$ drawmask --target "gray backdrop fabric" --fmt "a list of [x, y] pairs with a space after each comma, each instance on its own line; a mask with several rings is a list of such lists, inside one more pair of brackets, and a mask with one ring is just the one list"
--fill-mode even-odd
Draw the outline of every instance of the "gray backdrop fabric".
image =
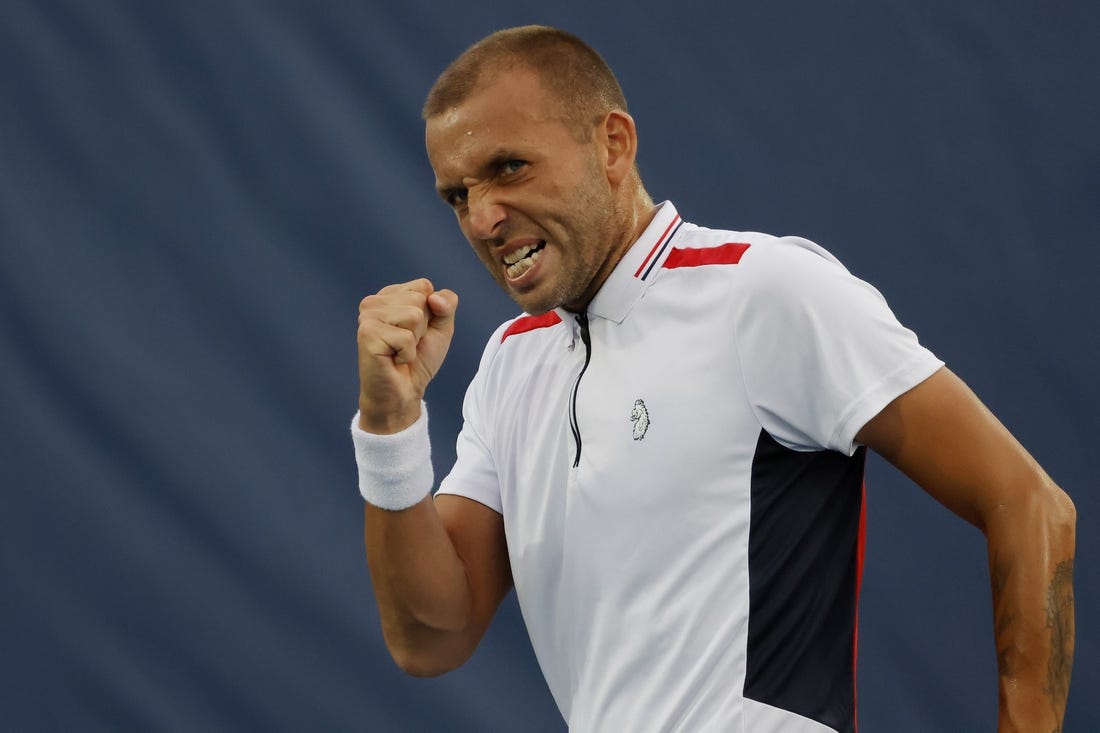
[[[437, 480], [453, 461], [461, 397], [487, 336], [516, 310], [487, 277], [434, 194], [418, 114], [425, 90], [451, 57], [492, 29], [531, 21], [560, 25], [592, 41], [619, 73], [641, 135], [640, 166], [654, 198], [675, 200], [686, 219], [705, 225], [806, 236], [824, 245], [884, 293], [902, 320], [967, 381], [1073, 497], [1079, 510], [1077, 661], [1066, 731], [1100, 730], [1096, 449], [1100, 354], [1096, 285], [1100, 271], [1100, 4], [1093, 2], [659, 2], [360, 3], [0, 0], [0, 578], [0, 729], [18, 731], [559, 731], [564, 727], [538, 671], [512, 598], [464, 669], [433, 681], [405, 678], [384, 652], [362, 551], [361, 510], [347, 425], [356, 405], [355, 320], [359, 298], [390, 282], [425, 275], [461, 294], [456, 342], [429, 396]], [[991, 731], [996, 713], [995, 659], [982, 537], [877, 458], [870, 462], [868, 552], [860, 621], [859, 705], [862, 731]]]

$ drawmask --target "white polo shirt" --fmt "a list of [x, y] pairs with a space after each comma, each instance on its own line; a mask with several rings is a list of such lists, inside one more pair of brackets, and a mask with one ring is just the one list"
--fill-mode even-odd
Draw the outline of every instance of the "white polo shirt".
[[575, 315], [561, 310], [504, 323], [490, 339], [464, 402], [456, 465], [438, 490], [476, 500], [502, 513], [517, 596], [537, 657], [564, 719], [577, 731], [788, 731], [792, 733], [853, 730], [856, 597], [862, 551], [862, 452], [854, 436], [884, 406], [943, 366], [895, 318], [876, 289], [856, 278], [820, 246], [799, 238], [705, 229], [682, 221], [667, 201], [591, 302], [585, 335]]

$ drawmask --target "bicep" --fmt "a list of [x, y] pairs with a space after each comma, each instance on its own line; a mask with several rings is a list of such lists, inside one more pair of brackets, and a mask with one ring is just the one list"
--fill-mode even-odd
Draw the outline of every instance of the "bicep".
[[1007, 506], [1027, 502], [1037, 488], [1057, 489], [1032, 457], [962, 381], [948, 369], [942, 368], [925, 381], [895, 399], [857, 433], [857, 440], [883, 456], [954, 513], [985, 530], [990, 516]]
[[471, 499], [451, 494], [439, 494], [434, 499], [436, 509], [457, 553], [465, 566], [471, 597], [472, 621], [479, 637], [487, 627], [500, 603], [513, 586], [502, 515], [487, 506]]

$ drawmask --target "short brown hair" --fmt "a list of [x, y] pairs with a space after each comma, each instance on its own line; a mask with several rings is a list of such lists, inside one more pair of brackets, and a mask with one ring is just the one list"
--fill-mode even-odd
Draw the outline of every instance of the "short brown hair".
[[588, 135], [587, 123], [594, 123], [613, 110], [627, 111], [625, 96], [612, 70], [596, 51], [577, 37], [565, 31], [545, 26], [530, 25], [497, 31], [474, 44], [447, 67], [431, 88], [422, 111], [423, 119], [428, 120], [458, 105], [500, 73], [519, 68], [527, 69], [535, 73], [544, 87], [561, 106], [567, 119], [581, 124], [584, 136]]

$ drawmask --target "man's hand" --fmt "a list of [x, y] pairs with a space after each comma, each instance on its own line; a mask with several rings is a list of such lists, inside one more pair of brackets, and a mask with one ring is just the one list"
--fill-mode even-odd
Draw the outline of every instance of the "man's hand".
[[[512, 585], [503, 520], [499, 513], [471, 499], [446, 495], [434, 499], [426, 494], [421, 501], [397, 512], [366, 503], [364, 533], [367, 558], [386, 643], [399, 667], [414, 675], [437, 675], [461, 665], [473, 652], [500, 603]], [[360, 301], [357, 338], [360, 381], [360, 429], [377, 434], [392, 434], [407, 428], [419, 418], [424, 391], [441, 366], [451, 343], [458, 298], [452, 290], [436, 290], [427, 278], [386, 287]]]
[[436, 290], [428, 279], [388, 286], [360, 301], [358, 322], [358, 353], [360, 384], [360, 427], [367, 432], [385, 434], [399, 432], [416, 421], [420, 413], [420, 402], [430, 381], [438, 371], [448, 350], [453, 335], [458, 296], [451, 290]]

